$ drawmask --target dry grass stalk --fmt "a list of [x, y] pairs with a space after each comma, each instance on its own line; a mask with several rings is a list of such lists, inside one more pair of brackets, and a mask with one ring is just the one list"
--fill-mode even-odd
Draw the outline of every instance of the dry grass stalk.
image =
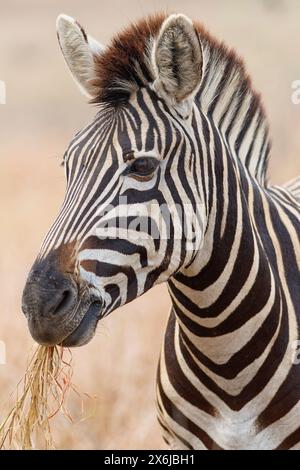
[[47, 449], [55, 449], [50, 427], [50, 420], [60, 411], [71, 420], [66, 408], [66, 404], [68, 393], [73, 387], [71, 382], [73, 371], [71, 353], [67, 362], [64, 358], [65, 350], [61, 347], [49, 347], [39, 346], [35, 351], [28, 363], [26, 372], [23, 378], [19, 383], [16, 390], [16, 400], [15, 404], [4, 420], [0, 423], [0, 449], [20, 449], [25, 450], [37, 448], [39, 443], [41, 443], [41, 447]]

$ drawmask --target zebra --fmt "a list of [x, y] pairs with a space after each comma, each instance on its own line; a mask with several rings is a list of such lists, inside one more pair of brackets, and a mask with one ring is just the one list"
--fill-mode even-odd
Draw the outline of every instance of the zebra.
[[300, 303], [300, 178], [284, 186], [270, 186], [267, 174], [271, 146], [267, 118], [259, 95], [255, 92], [243, 62], [234, 51], [210, 35], [202, 25], [181, 14], [153, 14], [129, 26], [105, 47], [89, 36], [77, 21], [65, 15], [58, 16], [57, 29], [60, 48], [72, 76], [81, 90], [98, 109], [94, 120], [74, 136], [63, 158], [67, 187], [61, 210], [45, 238], [30, 272], [23, 293], [22, 306], [33, 339], [44, 345], [80, 346], [90, 341], [100, 320], [122, 305], [132, 301], [159, 283], [166, 282], [172, 303], [157, 372], [157, 414], [165, 442], [173, 449], [300, 449], [300, 378], [298, 354]]

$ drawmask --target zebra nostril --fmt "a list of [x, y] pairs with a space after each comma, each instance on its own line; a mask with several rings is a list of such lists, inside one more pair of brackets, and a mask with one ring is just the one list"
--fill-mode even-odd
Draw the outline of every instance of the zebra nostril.
[[72, 291], [69, 289], [65, 289], [61, 294], [60, 298], [58, 298], [57, 303], [52, 307], [51, 312], [54, 316], [55, 315], [62, 313], [66, 311], [70, 308], [73, 303], [73, 299], [74, 297]]
[[78, 300], [78, 290], [76, 282], [71, 275], [62, 272], [46, 260], [44, 260], [34, 267], [30, 273], [23, 291], [22, 304], [23, 311], [27, 318], [53, 318], [54, 316], [62, 318], [72, 314]]

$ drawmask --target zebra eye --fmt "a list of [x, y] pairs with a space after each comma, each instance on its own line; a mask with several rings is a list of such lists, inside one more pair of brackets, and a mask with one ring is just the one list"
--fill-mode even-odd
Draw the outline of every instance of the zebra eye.
[[149, 179], [151, 178], [159, 163], [159, 162], [156, 158], [152, 157], [141, 157], [134, 159], [129, 167], [128, 166], [127, 172], [130, 176], [134, 177], [137, 179], [143, 179], [141, 180]]

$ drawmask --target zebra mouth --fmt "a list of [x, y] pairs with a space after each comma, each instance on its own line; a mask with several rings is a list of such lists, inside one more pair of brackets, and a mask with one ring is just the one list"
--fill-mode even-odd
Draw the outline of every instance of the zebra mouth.
[[64, 339], [61, 343], [62, 346], [67, 347], [76, 347], [84, 345], [88, 343], [92, 338], [94, 336], [97, 325], [102, 315], [102, 311], [103, 303], [99, 301], [94, 301], [89, 306], [81, 321], [74, 331]]

